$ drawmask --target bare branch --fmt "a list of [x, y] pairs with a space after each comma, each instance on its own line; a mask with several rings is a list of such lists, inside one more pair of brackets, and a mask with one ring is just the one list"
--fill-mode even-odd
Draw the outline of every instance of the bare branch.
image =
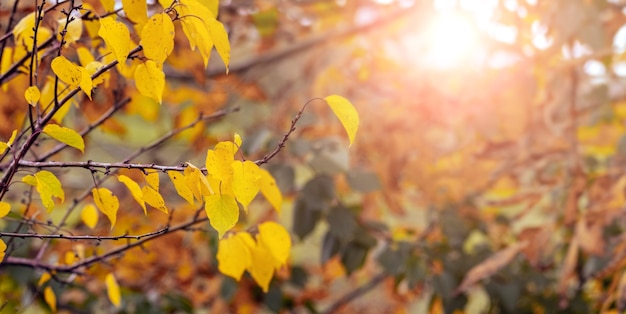
[[325, 101], [324, 99], [320, 98], [313, 98], [306, 102], [303, 106], [298, 112], [294, 118], [291, 122], [290, 129], [286, 132], [273, 151], [267, 154], [259, 160], [255, 161], [256, 165], [261, 165], [266, 163], [270, 160], [276, 155], [284, 148], [289, 137], [296, 129], [296, 125], [302, 115], [308, 104], [314, 101], [318, 100]]

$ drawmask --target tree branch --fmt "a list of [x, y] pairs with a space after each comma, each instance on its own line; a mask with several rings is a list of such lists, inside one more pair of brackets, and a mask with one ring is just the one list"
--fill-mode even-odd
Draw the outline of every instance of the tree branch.
[[361, 296], [377, 286], [380, 283], [388, 276], [384, 273], [381, 273], [369, 279], [371, 280], [365, 284], [346, 294], [342, 297], [329, 306], [326, 310], [320, 313], [329, 314], [337, 312], [340, 308], [344, 306], [353, 300]]

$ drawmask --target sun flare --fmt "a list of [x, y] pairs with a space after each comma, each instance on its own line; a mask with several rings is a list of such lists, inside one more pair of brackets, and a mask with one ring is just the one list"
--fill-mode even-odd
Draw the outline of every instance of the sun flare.
[[469, 17], [458, 14], [450, 13], [445, 13], [433, 19], [429, 25], [427, 42], [428, 56], [435, 66], [445, 68], [454, 67], [458, 66], [469, 58], [476, 49], [479, 41], [478, 36], [478, 32], [475, 25]]

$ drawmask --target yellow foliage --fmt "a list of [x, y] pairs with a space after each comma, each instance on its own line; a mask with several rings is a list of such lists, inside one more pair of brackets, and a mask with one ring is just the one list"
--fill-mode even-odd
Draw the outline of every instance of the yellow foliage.
[[223, 237], [226, 232], [236, 225], [239, 219], [239, 208], [234, 198], [229, 195], [221, 195], [215, 194], [205, 197], [205, 210], [208, 218], [209, 218], [211, 226], [218, 232], [220, 238]]
[[115, 277], [112, 273], [110, 273], [106, 275], [105, 282], [107, 290], [107, 294], [109, 299], [113, 305], [115, 305], [118, 309], [121, 305], [121, 294], [119, 286]]
[[129, 190], [130, 191], [132, 196], [137, 203], [141, 206], [143, 210], [145, 215], [147, 215], [147, 210], [145, 204], [143, 193], [141, 187], [133, 180], [129, 177], [124, 175], [119, 175], [118, 178], [119, 182], [123, 183]]
[[158, 64], [161, 65], [171, 53], [174, 47], [174, 25], [168, 15], [164, 13], [156, 14], [150, 18], [143, 28], [141, 34], [141, 44], [143, 48], [144, 55]]
[[77, 149], [84, 153], [84, 142], [82, 136], [75, 131], [69, 128], [64, 127], [54, 124], [48, 124], [44, 127], [43, 132], [53, 138], [61, 142]]
[[232, 186], [233, 192], [238, 202], [241, 204], [247, 212], [248, 206], [258, 193], [260, 189], [259, 182], [258, 182], [261, 176], [259, 167], [253, 161], [234, 161], [231, 165], [233, 170], [232, 175]]
[[111, 231], [116, 223], [118, 208], [119, 210], [119, 200], [109, 189], [105, 188], [101, 188], [95, 189], [95, 187], [92, 191], [92, 195], [95, 203], [97, 207], [109, 220], [111, 224]]
[[96, 227], [98, 220], [98, 213], [96, 209], [93, 204], [88, 204], [83, 207], [83, 208], [81, 212], [81, 219], [85, 225], [92, 229]]
[[332, 110], [339, 119], [347, 133], [350, 141], [351, 146], [354, 142], [359, 125], [359, 118], [358, 113], [352, 104], [348, 100], [343, 97], [336, 95], [326, 96], [325, 100], [328, 104]]
[[131, 48], [130, 33], [128, 29], [123, 23], [116, 21], [114, 16], [109, 16], [104, 18], [100, 19], [100, 28], [98, 32], [98, 35], [103, 38], [105, 42], [112, 52], [121, 65], [125, 63]]
[[162, 69], [152, 60], [147, 60], [143, 63], [137, 65], [134, 74], [135, 83], [138, 91], [143, 95], [151, 98], [155, 100], [160, 104], [162, 103], [163, 92], [165, 87], [165, 75]]
[[23, 182], [36, 187], [36, 189], [40, 196], [42, 203], [49, 213], [54, 207], [54, 202], [51, 197], [59, 198], [63, 203], [65, 195], [60, 182], [54, 174], [46, 170], [38, 171], [35, 175], [28, 175], [22, 178], [22, 182]]

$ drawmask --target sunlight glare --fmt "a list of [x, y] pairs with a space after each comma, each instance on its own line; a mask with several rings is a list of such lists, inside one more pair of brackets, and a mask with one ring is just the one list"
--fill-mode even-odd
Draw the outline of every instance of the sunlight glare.
[[428, 59], [435, 66], [439, 68], [450, 68], [459, 66], [463, 62], [468, 60], [471, 56], [473, 51], [477, 48], [479, 40], [478, 32], [475, 25], [469, 17], [458, 14], [450, 13], [444, 13], [433, 20], [430, 25], [428, 31]]

